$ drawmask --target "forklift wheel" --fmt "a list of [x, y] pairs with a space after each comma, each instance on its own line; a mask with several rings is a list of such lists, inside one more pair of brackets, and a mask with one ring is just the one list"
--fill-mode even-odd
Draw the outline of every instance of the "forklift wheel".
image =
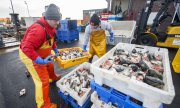
[[144, 34], [140, 36], [137, 41], [138, 43], [138, 44], [142, 45], [151, 46], [155, 46], [157, 42], [153, 37], [147, 34]]

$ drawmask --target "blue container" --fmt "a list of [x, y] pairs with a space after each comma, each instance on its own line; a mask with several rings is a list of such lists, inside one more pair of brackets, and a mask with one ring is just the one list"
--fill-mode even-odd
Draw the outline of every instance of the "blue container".
[[68, 20], [61, 20], [60, 23], [60, 28], [57, 30], [64, 31], [69, 31]]
[[[91, 85], [92, 90], [96, 91], [101, 100], [105, 102], [106, 103], [112, 102], [111, 103], [114, 105], [119, 107], [117, 108], [145, 108], [142, 106], [142, 102], [139, 101], [134, 99], [129, 96], [122, 93], [112, 88], [108, 88], [110, 87], [106, 88], [101, 86], [95, 83], [94, 80], [92, 80], [90, 85]], [[160, 108], [163, 108], [163, 106], [162, 104]], [[135, 101], [132, 101], [133, 100]]]
[[61, 41], [65, 42], [63, 41], [68, 41], [66, 42], [70, 43], [75, 40], [79, 40], [79, 34], [78, 30], [64, 31], [62, 31], [58, 30], [57, 32], [57, 36], [59, 43]]
[[75, 100], [69, 95], [65, 95], [60, 91], [58, 91], [59, 96], [62, 98], [63, 98], [63, 99], [67, 105], [70, 105], [74, 108], [89, 108], [92, 104], [90, 100], [90, 96], [85, 103], [84, 102], [83, 106], [79, 106], [76, 102], [76, 100]]
[[114, 20], [119, 21], [124, 19], [121, 17], [116, 17], [116, 19]]
[[110, 15], [108, 18], [108, 20], [117, 21], [119, 21], [123, 19], [122, 15]]
[[68, 22], [69, 30], [77, 30], [77, 20], [69, 20]]
[[119, 21], [123, 19], [122, 17], [109, 17], [108, 20], [117, 21]]
[[109, 17], [108, 20], [114, 20], [112, 21], [116, 20], [116, 17]]
[[76, 30], [77, 28], [77, 20], [61, 20], [60, 23], [61, 26], [60, 27], [58, 30], [63, 31], [67, 31]]

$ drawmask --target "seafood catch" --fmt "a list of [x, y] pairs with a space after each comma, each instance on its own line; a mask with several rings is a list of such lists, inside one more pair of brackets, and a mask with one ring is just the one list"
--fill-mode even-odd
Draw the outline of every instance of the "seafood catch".
[[63, 51], [59, 51], [59, 55], [62, 60], [66, 60], [73, 59], [85, 56], [87, 56], [87, 54], [81, 51], [78, 50], [80, 49], [72, 48], [74, 49], [70, 49]]
[[81, 97], [86, 93], [88, 88], [90, 88], [90, 82], [94, 77], [94, 76], [90, 71], [90, 70], [85, 68], [81, 68], [79, 69], [71, 75], [68, 77], [63, 79], [63, 81], [61, 83], [62, 86], [66, 86], [68, 90], [69, 89], [72, 90], [76, 93], [77, 93], [78, 96]]
[[97, 93], [96, 91], [92, 93], [91, 98], [92, 102], [96, 104], [93, 105], [95, 106], [90, 108], [118, 108], [118, 107], [113, 105], [111, 102], [105, 103], [104, 101], [100, 100], [100, 98]]
[[163, 66], [162, 57], [158, 52], [156, 53], [151, 53], [148, 51], [144, 52], [138, 51], [135, 49], [134, 49], [129, 52], [123, 49], [119, 49], [117, 48], [114, 52], [112, 57], [110, 57], [102, 63], [99, 67], [105, 69], [112, 71], [114, 71], [118, 73], [135, 79], [139, 81], [144, 82], [154, 87], [156, 87], [162, 89], [164, 85], [163, 78], [163, 71], [164, 73]]

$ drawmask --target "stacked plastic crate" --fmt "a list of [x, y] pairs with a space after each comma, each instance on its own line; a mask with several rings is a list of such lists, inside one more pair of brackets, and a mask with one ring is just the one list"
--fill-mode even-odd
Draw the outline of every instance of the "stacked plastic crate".
[[61, 42], [66, 42], [71, 43], [72, 41], [79, 40], [79, 33], [77, 27], [77, 20], [61, 20], [60, 23], [60, 27], [57, 31], [58, 41]]
[[114, 34], [114, 40], [115, 41], [111, 42], [109, 36], [110, 38], [110, 34], [106, 31], [106, 35], [107, 39], [106, 42], [107, 40], [107, 44], [112, 45], [116, 45], [120, 42], [125, 43], [131, 43], [131, 41], [132, 41], [134, 37], [134, 33], [136, 28], [136, 21], [109, 21], [109, 23], [112, 27], [112, 30]]
[[89, 108], [91, 105], [92, 104], [90, 100], [90, 96], [92, 92], [91, 89], [90, 85], [90, 81], [93, 79], [93, 75], [90, 71], [90, 63], [85, 62], [77, 67], [72, 71], [70, 72], [58, 81], [57, 80], [56, 84], [59, 89], [58, 92], [59, 96], [63, 99], [65, 103], [73, 108]]
[[91, 89], [94, 90], [94, 91], [91, 96], [91, 100], [93, 104], [91, 108], [102, 108], [100, 107], [107, 108], [143, 108], [142, 106], [142, 102], [139, 101], [129, 96], [114, 89], [105, 85], [103, 85], [101, 86], [93, 81], [91, 81]]
[[[61, 68], [66, 69], [77, 65], [81, 64], [85, 62], [89, 62], [88, 61], [91, 56], [92, 55], [88, 52], [83, 52], [84, 55], [80, 57], [75, 58], [67, 59], [66, 60], [62, 59], [62, 56], [56, 57], [56, 61], [58, 62], [58, 66]], [[63, 53], [69, 51], [76, 50], [80, 52], [82, 52], [83, 49], [79, 47], [74, 47], [70, 48], [65, 48], [57, 50], [60, 52], [58, 53]], [[52, 55], [55, 55], [54, 51], [51, 51]]]

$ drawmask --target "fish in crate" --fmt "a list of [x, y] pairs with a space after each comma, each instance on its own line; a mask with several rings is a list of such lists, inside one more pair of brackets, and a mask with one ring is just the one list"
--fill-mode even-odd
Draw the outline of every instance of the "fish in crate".
[[151, 53], [148, 51], [144, 52], [138, 51], [135, 49], [129, 52], [123, 49], [119, 49], [117, 48], [114, 52], [113, 56], [108, 58], [107, 60], [100, 65], [100, 69], [101, 68], [117, 72], [119, 74], [121, 74], [130, 77], [148, 84], [154, 87], [162, 89], [165, 84], [164, 85], [163, 78], [163, 71], [164, 73], [163, 67], [162, 56], [157, 53]]

